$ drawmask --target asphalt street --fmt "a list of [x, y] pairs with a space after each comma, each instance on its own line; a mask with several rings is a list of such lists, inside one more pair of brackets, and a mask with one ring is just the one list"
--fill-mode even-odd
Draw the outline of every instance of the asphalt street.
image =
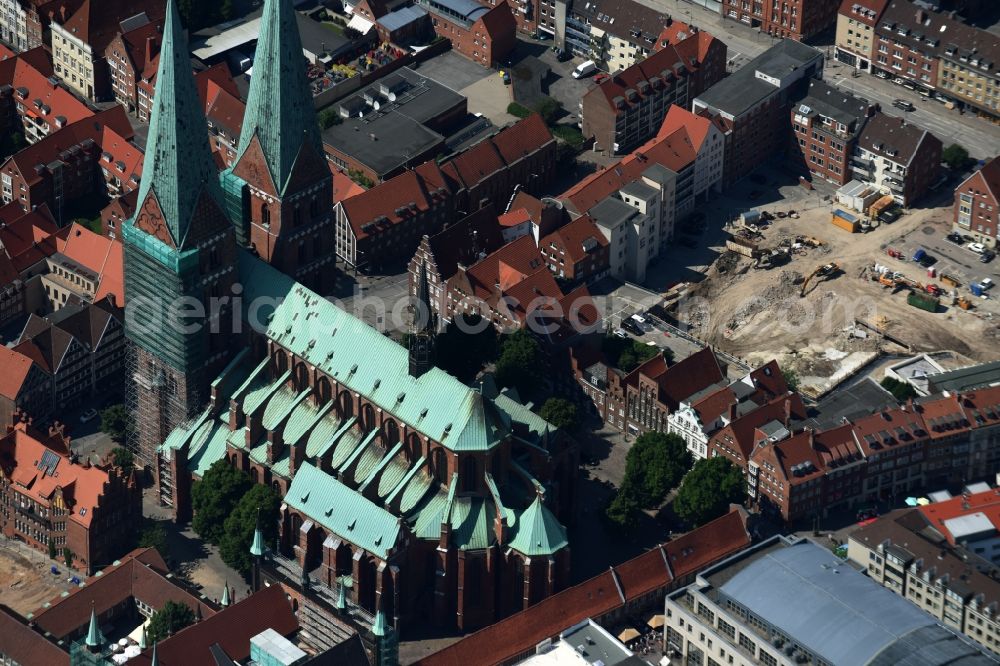
[[[878, 102], [889, 115], [900, 115], [935, 134], [947, 146], [954, 142], [964, 146], [975, 159], [987, 159], [1000, 153], [1000, 127], [969, 114], [961, 114], [956, 110], [948, 110], [939, 102], [925, 98], [915, 92], [865, 73], [852, 77], [852, 69], [837, 62], [833, 57], [833, 46], [825, 44], [817, 46], [827, 55], [824, 76], [828, 81], [872, 102]], [[643, 4], [710, 32], [728, 45], [728, 57], [737, 68], [764, 51], [777, 41], [770, 36], [685, 0], [637, 0]], [[917, 107], [915, 111], [907, 113], [894, 109], [891, 104], [895, 98], [908, 100]]]

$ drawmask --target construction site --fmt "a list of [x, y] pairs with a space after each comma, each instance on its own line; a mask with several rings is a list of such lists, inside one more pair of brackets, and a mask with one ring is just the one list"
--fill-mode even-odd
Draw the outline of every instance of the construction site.
[[921, 265], [919, 252], [912, 260], [894, 247], [906, 247], [923, 238], [942, 237], [950, 231], [951, 205], [942, 195], [940, 205], [894, 214], [889, 225], [878, 214], [888, 207], [883, 199], [857, 215], [843, 211], [830, 196], [808, 210], [790, 210], [791, 204], [779, 201], [761, 206], [725, 221], [725, 245], [701, 282], [677, 285], [668, 296], [668, 307], [672, 307], [678, 321], [689, 326], [691, 334], [756, 366], [773, 359], [798, 375], [802, 394], [817, 398], [852, 376], [879, 370], [879, 357], [946, 349], [971, 362], [995, 359], [1000, 320], [999, 303], [981, 301], [954, 275]]

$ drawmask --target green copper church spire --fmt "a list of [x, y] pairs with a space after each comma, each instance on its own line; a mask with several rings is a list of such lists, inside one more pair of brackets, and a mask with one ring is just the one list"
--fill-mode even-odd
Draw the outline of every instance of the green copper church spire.
[[241, 159], [256, 135], [278, 196], [283, 193], [300, 150], [306, 144], [310, 144], [317, 157], [325, 156], [323, 149], [305, 69], [305, 62], [295, 13], [291, 0], [265, 0], [247, 102], [240, 138], [237, 161]]
[[87, 634], [85, 640], [86, 646], [90, 648], [99, 648], [103, 642], [103, 637], [99, 629], [97, 621], [95, 608], [92, 603], [91, 614]]
[[[136, 225], [166, 241], [162, 233], [163, 226], [169, 233], [171, 244], [178, 249], [183, 247], [202, 193], [206, 191], [219, 203], [222, 199], [215, 165], [208, 144], [206, 120], [203, 114], [193, 78], [188, 46], [180, 21], [176, 0], [168, 0], [149, 130], [135, 220]], [[160, 211], [147, 200], [152, 195]]]

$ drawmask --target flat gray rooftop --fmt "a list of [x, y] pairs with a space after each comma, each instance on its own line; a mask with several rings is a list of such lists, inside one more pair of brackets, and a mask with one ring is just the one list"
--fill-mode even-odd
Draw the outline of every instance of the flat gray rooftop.
[[340, 124], [332, 126], [321, 133], [324, 143], [366, 165], [381, 176], [390, 173], [414, 157], [444, 142], [444, 136], [424, 125], [464, 103], [465, 98], [452, 90], [405, 67], [336, 102], [329, 108], [340, 114], [342, 110], [351, 115]]
[[[828, 550], [808, 540], [790, 544], [779, 540], [776, 547], [766, 547], [757, 554], [736, 560], [728, 568], [721, 564], [716, 575], [708, 574], [708, 579], [717, 589], [720, 603], [731, 600], [805, 649], [834, 666], [857, 666], [874, 663], [905, 663], [930, 665], [991, 663], [979, 651], [936, 623], [933, 617], [838, 559]], [[886, 661], [884, 655], [892, 655], [897, 661]]]
[[728, 113], [736, 117], [753, 108], [763, 100], [778, 91], [777, 87], [757, 77], [757, 71], [780, 80], [806, 64], [822, 52], [794, 40], [784, 39], [732, 74], [713, 85], [696, 98], [708, 106]]
[[1000, 361], [994, 361], [940, 373], [928, 376], [928, 381], [935, 391], [954, 391], [959, 392], [972, 389], [990, 386], [1000, 383]]
[[886, 390], [868, 377], [846, 388], [834, 390], [817, 403], [816, 408], [818, 414], [811, 420], [813, 425], [822, 429], [830, 428], [842, 425], [844, 418], [851, 420], [872, 414], [886, 407], [897, 407], [900, 403]]
[[613, 196], [609, 196], [594, 206], [589, 212], [590, 217], [600, 226], [607, 228], [615, 228], [619, 225], [626, 222], [639, 213], [636, 209]]

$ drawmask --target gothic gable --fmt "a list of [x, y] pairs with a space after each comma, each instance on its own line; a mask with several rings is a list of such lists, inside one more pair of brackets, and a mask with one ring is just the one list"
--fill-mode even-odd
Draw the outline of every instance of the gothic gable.
[[307, 142], [303, 142], [291, 171], [287, 182], [284, 186], [281, 195], [286, 196], [301, 191], [324, 179], [332, 179], [331, 173], [325, 157], [316, 154], [315, 149]]
[[258, 137], [254, 135], [246, 149], [238, 159], [236, 164], [233, 168], [233, 173], [241, 178], [251, 186], [273, 196], [278, 196], [277, 188], [272, 177], [261, 145]]
[[173, 238], [162, 210], [156, 198], [155, 190], [151, 189], [139, 208], [134, 219], [134, 227], [156, 238], [171, 248], [176, 248], [177, 244]]

